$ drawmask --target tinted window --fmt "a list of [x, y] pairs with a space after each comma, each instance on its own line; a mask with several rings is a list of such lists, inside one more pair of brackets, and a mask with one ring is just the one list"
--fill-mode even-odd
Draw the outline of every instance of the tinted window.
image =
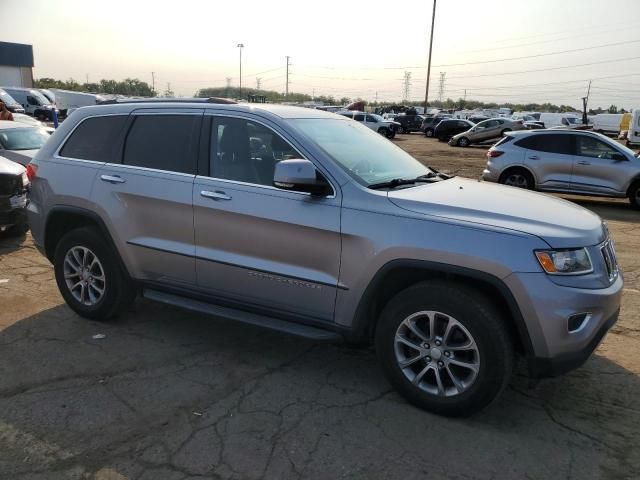
[[457, 126], [463, 128], [469, 128], [472, 126], [469, 123], [460, 121], [458, 123], [457, 121]]
[[66, 142], [61, 150], [60, 155], [65, 157], [103, 162], [119, 163], [119, 158], [116, 158], [117, 145], [119, 145], [119, 139], [127, 117], [118, 115], [120, 116], [108, 116], [89, 118], [80, 123]]
[[374, 117], [370, 115], [367, 115], [366, 117], [366, 121], [369, 122], [376, 123], [377, 121], [378, 120]]
[[195, 149], [193, 144], [195, 140], [194, 129], [199, 117], [194, 115], [141, 115], [136, 118], [127, 136], [124, 150], [123, 163], [129, 165], [184, 173], [195, 174]]
[[357, 114], [353, 116], [354, 120], [359, 121], [363, 121], [364, 119], [364, 115], [360, 114]]
[[566, 154], [572, 154], [572, 139], [571, 135], [561, 134], [554, 134], [552, 135], [532, 135], [516, 142], [517, 145], [523, 148], [551, 153]]
[[300, 154], [276, 133], [263, 125], [242, 119], [219, 117], [213, 122], [211, 142], [210, 169], [212, 177], [263, 185], [273, 185], [273, 178], [276, 163], [281, 160], [297, 158], [303, 158]]
[[597, 139], [586, 136], [578, 136], [576, 139], [576, 148], [578, 156], [582, 156], [600, 158], [611, 159], [614, 153], [619, 153], [616, 149]]

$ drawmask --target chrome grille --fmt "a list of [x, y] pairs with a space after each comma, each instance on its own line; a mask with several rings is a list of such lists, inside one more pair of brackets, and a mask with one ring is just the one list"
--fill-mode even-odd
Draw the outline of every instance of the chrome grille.
[[605, 243], [601, 248], [601, 252], [604, 259], [610, 281], [613, 281], [617, 276], [619, 272], [613, 241], [609, 239]]

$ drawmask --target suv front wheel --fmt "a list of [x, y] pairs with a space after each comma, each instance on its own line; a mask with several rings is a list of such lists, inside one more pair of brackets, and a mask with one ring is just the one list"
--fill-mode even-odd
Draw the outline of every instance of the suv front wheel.
[[441, 415], [454, 416], [467, 416], [479, 411], [493, 401], [509, 382], [514, 362], [514, 349], [509, 332], [501, 316], [488, 300], [474, 291], [457, 284], [443, 281], [426, 281], [410, 287], [396, 295], [384, 308], [377, 327], [375, 340], [377, 353], [387, 378], [407, 400], [419, 407]]
[[630, 187], [629, 192], [629, 200], [632, 206], [637, 209], [640, 209], [640, 181], [637, 181]]
[[135, 286], [120, 266], [117, 258], [110, 247], [93, 228], [85, 227], [73, 230], [62, 237], [56, 247], [54, 258], [54, 268], [57, 285], [68, 306], [82, 317], [99, 320], [109, 319], [129, 306], [135, 298], [136, 293]]

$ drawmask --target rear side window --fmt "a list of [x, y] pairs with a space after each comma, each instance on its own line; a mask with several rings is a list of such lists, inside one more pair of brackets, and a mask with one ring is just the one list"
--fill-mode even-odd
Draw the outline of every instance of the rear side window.
[[516, 145], [527, 149], [551, 153], [564, 154], [572, 155], [572, 149], [573, 141], [571, 135], [561, 134], [554, 134], [550, 135], [532, 135], [516, 142]]
[[196, 174], [196, 149], [194, 144], [196, 139], [195, 130], [199, 116], [193, 115], [140, 115], [135, 119], [126, 139], [123, 160], [123, 164], [134, 166], [191, 174]]
[[88, 160], [100, 162], [119, 163], [119, 159], [117, 154], [119, 145], [121, 145], [120, 139], [127, 117], [123, 115], [118, 115], [114, 116], [105, 116], [88, 118], [80, 123], [65, 143], [60, 152], [61, 156], [69, 158]]

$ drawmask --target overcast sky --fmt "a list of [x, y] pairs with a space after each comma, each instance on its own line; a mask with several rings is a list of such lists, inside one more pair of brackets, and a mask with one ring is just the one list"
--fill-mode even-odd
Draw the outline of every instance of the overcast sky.
[[[230, 2], [185, 0], [176, 1], [112, 0], [107, 2], [87, 0], [0, 0], [0, 18], [4, 19], [0, 40], [34, 45], [35, 77], [73, 78], [78, 81], [136, 77], [151, 83], [151, 71], [156, 72], [156, 89], [162, 91], [170, 81], [172, 89], [179, 95], [193, 95], [197, 89], [209, 86], [224, 86], [229, 76], [233, 85], [238, 85], [238, 43], [243, 43], [243, 85], [256, 87], [256, 77], [262, 77], [262, 88], [285, 91], [285, 55], [291, 55], [290, 91], [352, 97], [395, 101], [402, 99], [404, 71], [411, 72], [410, 100], [424, 99], [432, 0], [377, 1], [343, 0], [304, 1], [272, 0]], [[430, 98], [438, 98], [440, 72], [446, 72], [443, 98], [465, 98], [487, 101], [548, 101], [579, 106], [589, 79], [593, 79], [590, 107], [616, 105], [627, 108], [640, 106], [640, 0], [440, 0], [437, 5], [430, 92]]]

